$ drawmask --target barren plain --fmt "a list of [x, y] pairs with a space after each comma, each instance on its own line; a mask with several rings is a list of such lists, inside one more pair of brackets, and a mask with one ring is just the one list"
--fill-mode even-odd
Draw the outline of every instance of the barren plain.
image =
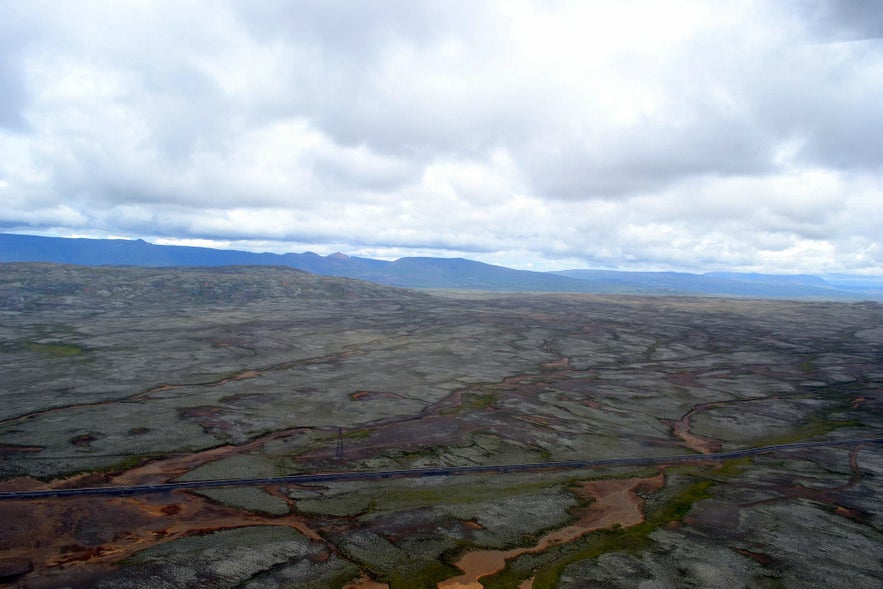
[[[356, 471], [698, 454], [800, 441], [877, 439], [883, 435], [883, 305], [858, 303], [548, 294], [408, 291], [278, 268], [89, 268], [42, 264], [2, 264], [0, 273], [0, 491], [125, 485], [332, 471]], [[296, 485], [249, 486], [114, 497], [80, 497], [0, 500], [0, 582], [17, 587], [468, 588], [493, 587], [880, 587], [883, 582], [883, 444], [780, 450], [750, 457], [655, 467], [617, 467]]]

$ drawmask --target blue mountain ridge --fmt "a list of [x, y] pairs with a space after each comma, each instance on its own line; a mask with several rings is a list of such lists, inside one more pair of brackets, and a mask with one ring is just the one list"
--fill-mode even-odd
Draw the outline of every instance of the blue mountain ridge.
[[321, 275], [362, 279], [386, 285], [413, 288], [463, 289], [471, 290], [671, 295], [729, 296], [769, 298], [811, 298], [827, 300], [883, 300], [883, 281], [848, 275], [838, 275], [831, 281], [812, 275], [779, 275], [720, 272], [697, 274], [678, 272], [635, 272], [604, 270], [568, 270], [556, 272], [538, 272], [517, 270], [461, 258], [409, 257], [389, 261], [350, 256], [339, 253], [323, 256], [312, 252], [277, 254], [187, 246], [155, 245], [142, 240], [66, 238], [0, 233], [0, 262], [44, 262], [91, 266], [148, 266], [152, 267], [195, 266], [204, 267], [250, 265], [290, 267]]

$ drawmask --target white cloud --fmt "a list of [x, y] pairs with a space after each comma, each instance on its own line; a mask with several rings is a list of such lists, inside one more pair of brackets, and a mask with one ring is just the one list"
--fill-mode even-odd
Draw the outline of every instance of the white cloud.
[[189, 243], [241, 244], [250, 248], [336, 250], [390, 257], [402, 253], [460, 255], [538, 269], [599, 265], [605, 267], [883, 272], [878, 242], [883, 196], [883, 110], [877, 105], [883, 90], [883, 27], [874, 12], [835, 2], [531, 2], [402, 2], [379, 5], [336, 2], [38, 3], [0, 4], [0, 165], [1, 229], [127, 235]]

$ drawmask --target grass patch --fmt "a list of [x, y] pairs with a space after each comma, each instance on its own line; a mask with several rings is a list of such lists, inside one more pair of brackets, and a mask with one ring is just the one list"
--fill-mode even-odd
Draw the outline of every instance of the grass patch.
[[29, 351], [54, 357], [70, 357], [82, 355], [85, 351], [82, 347], [74, 344], [49, 344], [33, 342], [26, 342], [22, 346]]
[[110, 473], [124, 472], [141, 465], [144, 462], [152, 458], [162, 458], [162, 456], [144, 455], [133, 455], [121, 459], [120, 461], [105, 467], [100, 467], [95, 469], [91, 469], [91, 472]]

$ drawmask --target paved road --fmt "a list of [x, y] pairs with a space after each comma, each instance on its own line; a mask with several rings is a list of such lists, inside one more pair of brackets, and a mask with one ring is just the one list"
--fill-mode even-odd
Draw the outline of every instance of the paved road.
[[341, 481], [367, 481], [394, 478], [407, 478], [478, 474], [488, 474], [605, 467], [634, 466], [646, 466], [699, 463], [711, 460], [731, 459], [777, 451], [818, 447], [853, 446], [864, 444], [883, 443], [883, 438], [803, 442], [765, 446], [717, 453], [637, 458], [623, 458], [559, 461], [502, 465], [438, 467], [432, 468], [377, 471], [356, 471], [301, 474], [285, 476], [257, 478], [236, 478], [211, 480], [175, 482], [147, 485], [119, 486], [0, 492], [0, 501], [85, 496], [120, 496], [153, 493], [160, 493], [183, 489], [200, 489], [217, 487], [256, 486], [272, 484], [302, 484]]

